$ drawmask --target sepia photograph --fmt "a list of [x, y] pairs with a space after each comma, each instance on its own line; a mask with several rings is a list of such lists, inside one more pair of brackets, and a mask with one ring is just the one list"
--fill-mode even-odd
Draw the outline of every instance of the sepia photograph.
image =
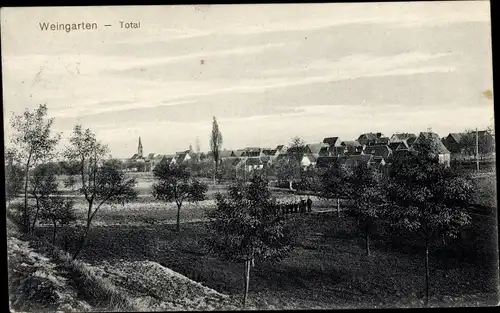
[[339, 3], [52, 7], [1, 7], [1, 36], [4, 143], [6, 266], [10, 312], [77, 312], [354, 309], [462, 307], [490, 307], [499, 305], [498, 226], [491, 23], [490, 1], [412, 1]]

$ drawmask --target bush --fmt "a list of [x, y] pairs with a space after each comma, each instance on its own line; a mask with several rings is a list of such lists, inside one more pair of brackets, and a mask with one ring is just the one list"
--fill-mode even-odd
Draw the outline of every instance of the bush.
[[[8, 206], [6, 214], [9, 219], [21, 230], [24, 228], [24, 220], [23, 216], [24, 212], [24, 204], [22, 203], [13, 203]], [[35, 207], [34, 207], [30, 205], [28, 207], [28, 220], [31, 221], [31, 217], [32, 217], [35, 210]]]

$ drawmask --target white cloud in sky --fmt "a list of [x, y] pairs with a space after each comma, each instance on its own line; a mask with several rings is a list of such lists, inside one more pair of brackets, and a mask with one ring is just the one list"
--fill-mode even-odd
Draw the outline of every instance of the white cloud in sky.
[[[433, 129], [444, 133], [489, 123], [493, 109], [479, 100], [482, 89], [491, 88], [491, 47], [485, 44], [489, 42], [489, 2], [412, 2], [408, 3], [351, 4], [200, 6], [163, 7], [72, 8], [2, 10], [2, 55], [4, 94], [4, 112], [13, 111], [18, 113], [46, 102], [58, 128], [68, 134], [75, 123], [84, 121], [110, 144], [115, 156], [133, 155], [138, 135], [146, 142], [155, 142], [147, 151], [165, 153], [186, 148], [198, 136], [202, 137], [202, 149], [208, 149], [204, 142], [210, 131], [212, 112], [218, 112], [227, 148], [256, 145], [270, 146], [283, 143], [295, 134], [317, 142], [326, 136], [355, 137], [363, 131], [419, 131], [432, 124]], [[39, 32], [37, 21], [69, 22], [69, 15], [73, 21], [94, 20], [102, 24], [120, 20], [141, 20], [142, 28], [136, 32], [101, 30], [95, 33]], [[365, 41], [373, 37], [381, 41]], [[344, 102], [351, 105], [330, 105]]]

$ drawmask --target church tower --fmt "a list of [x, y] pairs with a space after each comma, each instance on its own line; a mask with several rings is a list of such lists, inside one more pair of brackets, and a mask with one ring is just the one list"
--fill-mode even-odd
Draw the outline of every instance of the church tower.
[[141, 141], [141, 137], [139, 137], [138, 148], [138, 156], [139, 158], [143, 158], [143, 147]]

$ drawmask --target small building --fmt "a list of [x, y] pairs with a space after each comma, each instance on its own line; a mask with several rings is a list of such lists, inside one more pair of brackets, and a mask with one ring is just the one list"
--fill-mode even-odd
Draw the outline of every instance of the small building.
[[358, 141], [342, 141], [341, 145], [343, 148], [343, 150], [339, 150], [339, 156], [353, 154], [360, 153], [363, 151], [364, 147], [365, 146], [361, 145]]
[[364, 154], [368, 154], [373, 155], [374, 159], [373, 160], [379, 164], [385, 165], [392, 157], [392, 155], [393, 151], [386, 145], [375, 145], [371, 146], [367, 146], [363, 152]]
[[358, 137], [357, 141], [362, 145], [372, 145], [377, 144], [386, 143], [390, 140], [386, 137], [384, 137], [382, 133], [378, 132], [376, 133], [368, 133], [362, 134]]
[[307, 169], [311, 167], [315, 167], [317, 158], [311, 153], [307, 153], [307, 154], [302, 155], [300, 164], [303, 169]]
[[444, 138], [442, 142], [449, 151], [453, 154], [461, 154], [462, 152], [462, 146], [461, 142], [463, 137], [463, 133], [451, 133], [446, 137]]
[[328, 145], [329, 144], [321, 143], [312, 143], [310, 144], [306, 144], [307, 151], [305, 152], [312, 154], [315, 158], [319, 157], [320, 153], [323, 148], [326, 149], [323, 151], [327, 151]]

